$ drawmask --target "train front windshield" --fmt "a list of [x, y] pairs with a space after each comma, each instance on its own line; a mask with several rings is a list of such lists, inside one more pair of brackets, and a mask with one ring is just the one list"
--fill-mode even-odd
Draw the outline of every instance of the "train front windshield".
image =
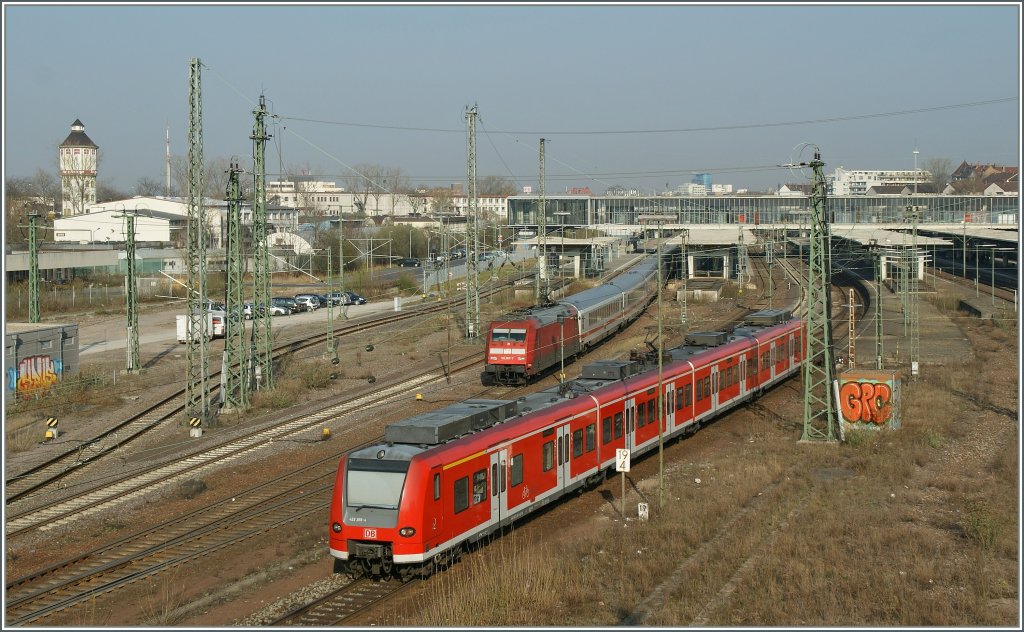
[[492, 332], [491, 340], [495, 342], [525, 342], [526, 338], [526, 329], [495, 328]]
[[371, 507], [385, 509], [398, 509], [403, 487], [409, 465], [407, 461], [360, 459], [349, 459], [346, 490], [346, 504], [350, 507]]

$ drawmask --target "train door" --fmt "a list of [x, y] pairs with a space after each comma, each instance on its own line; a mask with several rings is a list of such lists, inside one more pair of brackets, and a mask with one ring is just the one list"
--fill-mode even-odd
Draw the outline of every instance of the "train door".
[[742, 398], [747, 392], [746, 369], [747, 371], [746, 362], [746, 358], [745, 354], [741, 354], [739, 360], [739, 375], [738, 379], [739, 383], [739, 396]]
[[491, 453], [490, 458], [490, 473], [491, 487], [490, 492], [491, 510], [490, 521], [496, 525], [506, 514], [507, 500], [507, 449], [502, 449]]
[[665, 421], [665, 425], [662, 429], [663, 434], [668, 434], [674, 429], [675, 421], [675, 410], [674, 383], [664, 383], [663, 404], [663, 410]]
[[635, 448], [636, 442], [634, 432], [635, 408], [635, 398], [630, 398], [626, 400], [624, 409], [625, 419], [625, 448], [631, 451]]
[[720, 385], [719, 382], [720, 376], [718, 364], [711, 366], [711, 396], [712, 400], [711, 404], [712, 406], [711, 410], [715, 412], [718, 408], [719, 402]]
[[565, 423], [557, 427], [556, 455], [557, 473], [557, 485], [558, 489], [564, 488], [570, 481], [571, 476], [570, 467], [569, 451], [570, 444], [571, 428], [569, 423]]

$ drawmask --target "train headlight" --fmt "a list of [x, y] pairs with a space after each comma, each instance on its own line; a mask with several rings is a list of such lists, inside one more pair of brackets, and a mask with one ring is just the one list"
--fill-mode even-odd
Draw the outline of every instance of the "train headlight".
[[341, 523], [335, 522], [331, 524], [331, 528], [334, 533], [341, 533], [342, 529]]
[[404, 527], [399, 530], [399, 535], [403, 537], [412, 537], [415, 533], [415, 529], [411, 527]]

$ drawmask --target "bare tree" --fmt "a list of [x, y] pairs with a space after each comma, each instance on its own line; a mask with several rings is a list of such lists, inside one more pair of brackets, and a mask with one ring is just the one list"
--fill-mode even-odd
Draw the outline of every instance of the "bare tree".
[[154, 196], [161, 196], [164, 192], [164, 185], [149, 177], [143, 176], [137, 180], [133, 191], [134, 195], [151, 197]]
[[478, 196], [504, 196], [513, 195], [516, 190], [515, 183], [507, 178], [500, 176], [485, 176], [478, 181]]
[[371, 189], [375, 188], [375, 183], [379, 182], [383, 168], [377, 165], [359, 164], [353, 167], [354, 173], [344, 177], [346, 189], [353, 194], [353, 200], [357, 216], [365, 216], [367, 212], [367, 206]]
[[931, 177], [930, 181], [934, 186], [937, 192], [941, 192], [949, 182], [952, 171], [952, 164], [950, 159], [946, 158], [932, 158], [925, 161], [923, 165], [926, 171], [930, 173]]
[[432, 200], [432, 206], [430, 211], [435, 214], [452, 214], [454, 210], [453, 193], [448, 187], [439, 187], [429, 191], [428, 194]]
[[39, 198], [39, 202], [47, 206], [53, 211], [57, 200], [61, 194], [60, 183], [53, 173], [39, 168], [36, 172], [28, 181], [31, 187], [31, 194]]
[[104, 181], [96, 183], [96, 199], [97, 203], [100, 203], [126, 199], [129, 195], [112, 184]]
[[[217, 157], [205, 161], [203, 176], [203, 196], [217, 199], [224, 199], [226, 192], [226, 187], [228, 179], [228, 170], [230, 166], [230, 158]], [[176, 155], [171, 158], [172, 178], [176, 194], [183, 197], [187, 195], [189, 188], [188, 173], [189, 161], [187, 156]]]
[[34, 186], [29, 178], [7, 178], [5, 184], [4, 220], [5, 230], [5, 240], [7, 245], [26, 242], [28, 233], [27, 226], [27, 215], [31, 209], [31, 201], [34, 191]]

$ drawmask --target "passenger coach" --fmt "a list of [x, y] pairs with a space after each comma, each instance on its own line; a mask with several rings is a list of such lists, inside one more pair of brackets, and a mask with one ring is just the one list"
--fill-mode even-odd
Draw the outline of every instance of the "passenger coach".
[[629, 448], [636, 457], [657, 448], [660, 416], [664, 438], [696, 431], [701, 425], [798, 371], [802, 354], [803, 323], [781, 310], [767, 310], [753, 314], [747, 325], [731, 332], [692, 333], [684, 346], [665, 352], [671, 360], [662, 368], [662, 415], [658, 414], [658, 371], [636, 360], [598, 362], [585, 366], [580, 378], [514, 401], [469, 400], [387, 426], [383, 443], [356, 450], [342, 458], [337, 471], [330, 512], [330, 551], [337, 571], [377, 577], [426, 575], [458, 558], [463, 548], [571, 491], [600, 483], [614, 469], [616, 448]]

